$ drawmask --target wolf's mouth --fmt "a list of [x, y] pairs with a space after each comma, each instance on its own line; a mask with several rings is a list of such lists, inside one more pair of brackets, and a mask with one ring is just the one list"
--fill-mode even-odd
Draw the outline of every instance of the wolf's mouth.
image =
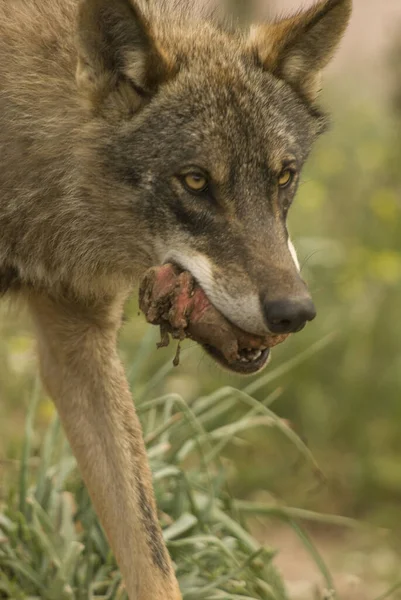
[[229, 363], [222, 353], [216, 348], [206, 344], [202, 344], [205, 351], [224, 368], [239, 374], [248, 375], [252, 375], [262, 370], [268, 363], [270, 356], [270, 348], [258, 349], [244, 349], [238, 351], [239, 358]]
[[231, 371], [246, 375], [257, 373], [267, 364], [271, 348], [286, 339], [287, 335], [272, 335], [256, 336], [240, 329], [224, 317], [211, 303], [203, 290], [190, 273], [170, 264], [148, 270], [141, 283], [139, 296], [141, 309], [145, 314], [148, 322], [160, 326], [162, 335], [161, 347], [168, 345], [170, 338], [181, 340], [189, 338], [197, 342], [222, 366]]

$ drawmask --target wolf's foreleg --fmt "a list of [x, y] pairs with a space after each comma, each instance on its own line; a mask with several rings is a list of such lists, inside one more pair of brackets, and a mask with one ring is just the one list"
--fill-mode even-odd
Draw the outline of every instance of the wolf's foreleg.
[[122, 572], [130, 600], [179, 600], [181, 596], [169, 556], [163, 540], [157, 517], [151, 478], [140, 425], [116, 348], [117, 334], [121, 320], [123, 300], [85, 308], [68, 301], [55, 301], [46, 296], [30, 295], [28, 302], [37, 327], [42, 379], [48, 391], [54, 400], [62, 422], [98, 515], [105, 530]]

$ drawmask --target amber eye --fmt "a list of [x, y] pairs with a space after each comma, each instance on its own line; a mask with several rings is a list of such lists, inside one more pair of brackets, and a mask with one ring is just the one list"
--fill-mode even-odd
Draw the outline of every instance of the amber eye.
[[208, 180], [202, 173], [192, 172], [187, 174], [183, 177], [183, 181], [186, 188], [191, 192], [199, 194], [207, 190], [208, 186]]
[[293, 171], [289, 169], [284, 169], [286, 170], [283, 170], [278, 179], [278, 181], [279, 187], [283, 189], [289, 186], [293, 180], [294, 176], [295, 175]]

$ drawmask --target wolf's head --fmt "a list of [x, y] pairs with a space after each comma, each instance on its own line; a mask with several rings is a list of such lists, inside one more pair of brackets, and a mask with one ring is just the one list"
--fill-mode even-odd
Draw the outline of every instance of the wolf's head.
[[253, 334], [297, 332], [316, 315], [307, 287], [300, 276], [296, 254], [288, 234], [286, 222], [304, 164], [313, 143], [325, 126], [325, 118], [316, 106], [320, 73], [332, 57], [349, 20], [352, 0], [324, 0], [303, 13], [277, 22], [254, 25], [248, 31], [227, 29], [208, 20], [182, 13], [172, 17], [168, 9], [143, 7], [127, 0], [85, 0], [80, 7], [79, 20], [77, 81], [89, 111], [88, 136], [93, 153], [89, 167], [91, 192], [107, 203], [107, 218], [117, 221], [110, 266], [128, 272], [140, 263], [141, 268], [170, 261], [193, 273], [215, 307], [240, 328]]

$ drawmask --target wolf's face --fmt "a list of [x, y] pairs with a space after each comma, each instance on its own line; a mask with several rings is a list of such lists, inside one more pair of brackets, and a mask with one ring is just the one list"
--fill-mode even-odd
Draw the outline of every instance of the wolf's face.
[[[305, 284], [300, 277], [298, 261], [287, 231], [287, 216], [295, 194], [303, 165], [314, 141], [324, 127], [324, 118], [314, 105], [318, 71], [326, 64], [343, 32], [349, 15], [350, 2], [342, 0], [324, 2], [303, 15], [277, 24], [255, 27], [250, 35], [226, 33], [207, 24], [178, 29], [161, 28], [160, 38], [155, 42], [141, 18], [126, 0], [119, 0], [112, 9], [102, 1], [84, 3], [80, 16], [87, 33], [96, 17], [97, 32], [81, 41], [84, 53], [80, 63], [80, 81], [85, 91], [89, 88], [95, 113], [93, 128], [98, 132], [94, 146], [97, 182], [113, 192], [113, 204], [125, 215], [126, 225], [116, 237], [116, 250], [129, 260], [132, 253], [146, 251], [145, 267], [172, 261], [192, 273], [216, 308], [241, 329], [256, 334], [297, 332], [315, 316], [315, 309]], [[131, 219], [133, 239], [127, 238]]]

